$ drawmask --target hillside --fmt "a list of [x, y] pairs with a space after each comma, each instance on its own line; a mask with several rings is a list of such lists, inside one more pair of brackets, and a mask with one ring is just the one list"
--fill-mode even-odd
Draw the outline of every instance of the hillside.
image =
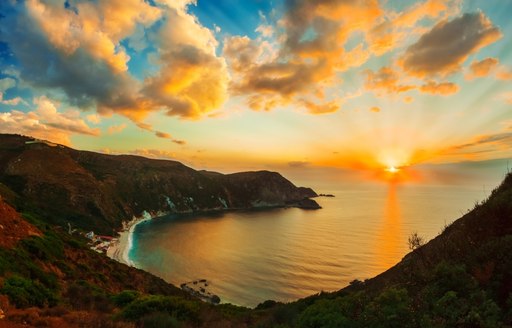
[[45, 211], [52, 219], [52, 223], [63, 225], [69, 222], [78, 227], [106, 233], [110, 233], [121, 226], [122, 221], [129, 220], [134, 216], [141, 216], [145, 211], [154, 215], [161, 213], [177, 213], [231, 209], [245, 209], [259, 207], [300, 206], [305, 198], [318, 196], [310, 188], [298, 188], [278, 173], [265, 171], [236, 173], [226, 175], [218, 173], [194, 170], [176, 161], [149, 159], [137, 156], [123, 155], [115, 156], [77, 150], [17, 135], [0, 135], [0, 182], [41, 211]]
[[[0, 242], [0, 327], [135, 327], [131, 322], [138, 321], [147, 323], [155, 320], [165, 322], [180, 322], [187, 327], [196, 326], [196, 322], [210, 322], [212, 327], [230, 327], [229, 311], [238, 311], [236, 307], [224, 306], [214, 309], [212, 305], [194, 299], [180, 289], [150, 274], [114, 261], [89, 249], [84, 238], [77, 235], [70, 236], [59, 227], [48, 225], [46, 218], [35, 213], [19, 213], [2, 199], [0, 201], [0, 234], [11, 239], [8, 244]], [[164, 306], [168, 309], [173, 309], [173, 316], [152, 313], [159, 306]], [[134, 300], [138, 301], [139, 307], [125, 308]], [[228, 316], [217, 310], [223, 307], [227, 311]]]

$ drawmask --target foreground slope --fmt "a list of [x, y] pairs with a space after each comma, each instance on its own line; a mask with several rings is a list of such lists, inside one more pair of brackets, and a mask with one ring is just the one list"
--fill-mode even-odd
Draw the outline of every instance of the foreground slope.
[[236, 314], [248, 310], [226, 305], [216, 307], [193, 298], [178, 288], [150, 274], [114, 261], [89, 249], [84, 238], [76, 234], [70, 235], [57, 226], [48, 225], [48, 217], [28, 212], [20, 213], [5, 201], [5, 186], [0, 186], [0, 237], [9, 239], [8, 243], [0, 242], [0, 328], [7, 327], [129, 327], [141, 326], [151, 327], [154, 322], [160, 323], [165, 327], [246, 327], [245, 318], [237, 319]]
[[305, 198], [317, 196], [315, 192], [308, 188], [298, 188], [278, 173], [265, 171], [240, 173], [224, 175], [219, 173], [194, 170], [176, 161], [149, 159], [137, 156], [123, 155], [115, 156], [77, 150], [17, 135], [0, 135], [0, 182], [35, 205], [40, 210], [44, 210], [52, 216], [54, 223], [63, 224], [70, 222], [77, 226], [111, 234], [112, 229], [119, 228], [123, 220], [129, 220], [134, 216], [141, 216], [145, 211], [151, 214], [170, 213], [280, 206], [299, 206]]

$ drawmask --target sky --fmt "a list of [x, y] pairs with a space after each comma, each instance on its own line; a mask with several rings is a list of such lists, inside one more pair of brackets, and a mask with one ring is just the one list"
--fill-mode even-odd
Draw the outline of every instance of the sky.
[[219, 170], [225, 172], [261, 169], [292, 170], [315, 168], [386, 170], [426, 165], [510, 158], [512, 141], [512, 1], [490, 0], [436, 0], [414, 1], [340, 0], [196, 0], [7, 0], [0, 3], [0, 133], [19, 133], [81, 149], [114, 154], [130, 154], [178, 160], [197, 169]]

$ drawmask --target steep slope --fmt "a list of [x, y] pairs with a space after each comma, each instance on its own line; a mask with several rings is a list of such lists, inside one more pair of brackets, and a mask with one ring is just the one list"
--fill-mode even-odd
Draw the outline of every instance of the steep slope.
[[154, 160], [136, 156], [123, 155], [115, 156], [76, 150], [16, 135], [0, 135], [0, 181], [21, 196], [30, 201], [40, 210], [44, 210], [54, 218], [54, 222], [62, 224], [70, 221], [77, 226], [107, 232], [119, 227], [122, 221], [141, 215], [146, 211], [152, 214], [174, 212], [186, 212], [276, 206], [299, 206], [304, 198], [315, 197], [316, 193], [308, 188], [298, 188], [277, 173], [265, 171], [240, 173], [225, 175], [218, 173], [194, 170], [178, 162], [165, 160]]
[[41, 232], [35, 227], [27, 222], [10, 206], [4, 202], [2, 197], [0, 194], [0, 247], [5, 248], [11, 248], [15, 246], [17, 242], [30, 236], [41, 236]]

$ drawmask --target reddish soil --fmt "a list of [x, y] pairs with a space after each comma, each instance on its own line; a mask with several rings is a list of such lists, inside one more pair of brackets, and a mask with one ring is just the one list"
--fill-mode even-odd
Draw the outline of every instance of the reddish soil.
[[13, 248], [19, 240], [31, 236], [40, 236], [41, 232], [35, 227], [26, 221], [10, 206], [4, 202], [0, 195], [0, 247], [7, 248]]

